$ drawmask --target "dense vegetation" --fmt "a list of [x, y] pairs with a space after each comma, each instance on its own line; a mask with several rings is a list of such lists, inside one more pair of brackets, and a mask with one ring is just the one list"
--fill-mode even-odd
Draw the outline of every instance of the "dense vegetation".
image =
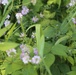
[[76, 0], [0, 0], [0, 75], [76, 75]]

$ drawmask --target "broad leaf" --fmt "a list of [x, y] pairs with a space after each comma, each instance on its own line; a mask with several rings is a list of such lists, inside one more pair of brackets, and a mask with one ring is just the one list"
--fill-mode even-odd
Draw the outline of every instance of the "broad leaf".
[[1, 42], [0, 45], [0, 50], [4, 51], [17, 47], [19, 44], [12, 42]]
[[76, 75], [76, 71], [71, 71], [66, 74], [68, 75]]
[[66, 50], [67, 52], [67, 47], [63, 45], [59, 44], [55, 45], [54, 45], [51, 50], [52, 53], [56, 55], [67, 57]]
[[46, 55], [44, 60], [48, 68], [50, 68], [50, 66], [54, 63], [55, 59], [55, 56], [54, 55], [49, 53], [49, 54]]

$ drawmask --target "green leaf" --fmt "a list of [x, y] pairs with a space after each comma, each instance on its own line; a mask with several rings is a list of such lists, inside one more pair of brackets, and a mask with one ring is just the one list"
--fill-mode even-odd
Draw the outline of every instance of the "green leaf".
[[71, 69], [74, 71], [76, 71], [76, 66], [72, 66]]
[[40, 45], [39, 41], [40, 42], [41, 30], [41, 26], [42, 25], [38, 24], [34, 27], [36, 27], [36, 36], [37, 46], [39, 50], [39, 43]]
[[76, 75], [76, 71], [71, 71], [66, 74], [68, 75]]
[[27, 6], [30, 2], [30, 0], [22, 0], [22, 4]]
[[44, 55], [50, 52], [53, 45], [52, 43], [45, 42], [44, 51]]
[[12, 70], [13, 72], [17, 70], [22, 69], [23, 65], [22, 67], [22, 63], [21, 65], [19, 61], [18, 63], [15, 63], [11, 64]]
[[55, 36], [56, 32], [54, 28], [49, 26], [45, 28], [47, 29], [44, 30], [44, 34], [46, 38], [47, 37], [50, 38]]
[[8, 26], [1, 29], [0, 30], [0, 37], [5, 34], [5, 32], [9, 29], [11, 29], [9, 28], [13, 25], [12, 24]]
[[20, 71], [16, 71], [11, 74], [13, 75], [22, 75], [22, 72]]
[[60, 43], [65, 40], [69, 39], [71, 37], [67, 35], [66, 35], [62, 37], [57, 40], [55, 44], [56, 45]]
[[73, 66], [74, 64], [74, 59], [70, 56], [68, 56], [67, 59]]
[[39, 53], [41, 57], [43, 57], [44, 45], [45, 41], [44, 36], [43, 34], [40, 39], [39, 46]]
[[51, 67], [51, 69], [52, 75], [61, 75], [60, 72], [60, 71], [57, 65], [55, 64], [54, 63]]
[[59, 63], [58, 66], [60, 70], [64, 75], [68, 72], [70, 71], [70, 69], [69, 65], [63, 63]]
[[44, 60], [48, 68], [50, 68], [50, 66], [54, 63], [55, 59], [55, 56], [54, 55], [49, 53], [49, 54], [46, 55]]
[[55, 45], [54, 45], [51, 50], [52, 53], [56, 55], [67, 57], [66, 50], [67, 52], [67, 47], [63, 45], [59, 44]]
[[44, 10], [44, 12], [43, 13], [45, 18], [53, 18], [55, 16], [55, 12], [51, 13], [50, 11]]
[[27, 64], [29, 65], [24, 66], [26, 67], [22, 69], [22, 75], [38, 75], [36, 69], [34, 69], [34, 66]]
[[40, 9], [42, 5], [43, 5], [41, 0], [37, 0], [37, 2], [34, 6], [33, 8], [34, 12], [38, 12]]
[[0, 50], [4, 51], [17, 47], [19, 44], [12, 42], [1, 42], [0, 45]]
[[61, 0], [56, 0], [56, 2], [59, 6], [59, 8], [61, 4]]
[[48, 0], [47, 4], [49, 5], [53, 3], [56, 3], [56, 0]]

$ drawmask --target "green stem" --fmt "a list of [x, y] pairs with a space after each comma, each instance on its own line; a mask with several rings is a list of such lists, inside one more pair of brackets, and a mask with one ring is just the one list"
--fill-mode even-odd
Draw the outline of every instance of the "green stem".
[[20, 25], [21, 25], [22, 32], [25, 33], [24, 26], [23, 28], [22, 20]]
[[68, 36], [65, 36], [57, 40], [58, 41], [54, 44], [56, 45], [65, 40], [69, 38], [71, 36], [66, 35]]
[[50, 70], [47, 66], [43, 58], [43, 62], [46, 69], [49, 75], [53, 75], [52, 74]]

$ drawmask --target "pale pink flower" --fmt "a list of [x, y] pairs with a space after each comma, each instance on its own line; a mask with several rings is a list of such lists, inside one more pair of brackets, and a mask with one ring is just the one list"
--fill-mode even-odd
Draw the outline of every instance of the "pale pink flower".
[[32, 20], [35, 24], [39, 19], [39, 17], [38, 19], [35, 15], [32, 19]]
[[21, 10], [22, 15], [25, 15], [29, 13], [29, 9], [25, 6], [22, 7], [22, 12]]
[[30, 57], [26, 52], [24, 55], [24, 52], [21, 56], [21, 58], [24, 64], [25, 64], [29, 63], [30, 59]]
[[4, 24], [5, 26], [5, 27], [9, 25], [10, 25], [10, 21], [9, 20], [5, 20]]
[[40, 56], [34, 56], [31, 61], [31, 63], [35, 64], [39, 64], [41, 60]]
[[2, 4], [4, 5], [8, 4], [8, 0], [2, 0]]

